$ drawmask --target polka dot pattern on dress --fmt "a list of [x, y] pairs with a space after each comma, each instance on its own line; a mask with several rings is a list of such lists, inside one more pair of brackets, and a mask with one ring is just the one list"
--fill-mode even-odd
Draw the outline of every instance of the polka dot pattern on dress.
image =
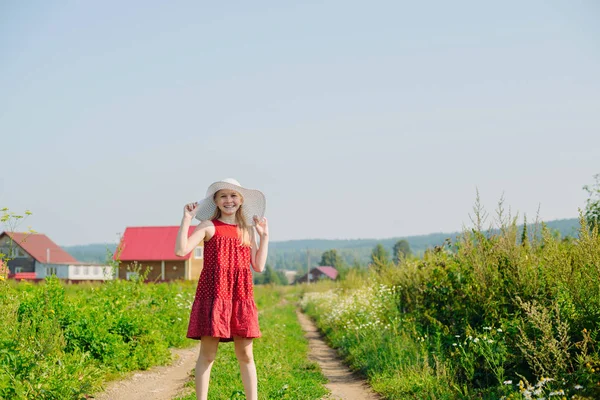
[[224, 223], [218, 220], [212, 220], [215, 227], [215, 234], [204, 246], [204, 265], [199, 280], [194, 301], [190, 315], [187, 338], [199, 339], [203, 336], [219, 337], [223, 341], [232, 341], [234, 336], [249, 338], [256, 338], [261, 336], [258, 321], [258, 313], [254, 299], [251, 266], [250, 267], [251, 251], [250, 246], [243, 246], [238, 236], [237, 226]]

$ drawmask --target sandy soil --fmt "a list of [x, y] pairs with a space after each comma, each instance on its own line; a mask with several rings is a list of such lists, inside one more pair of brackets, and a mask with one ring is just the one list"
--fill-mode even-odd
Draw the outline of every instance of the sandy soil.
[[178, 349], [172, 350], [174, 360], [171, 365], [165, 366], [154, 367], [146, 371], [139, 371], [134, 373], [124, 380], [110, 382], [105, 392], [96, 395], [95, 398], [101, 400], [170, 400], [174, 397], [183, 393], [184, 389], [184, 385], [188, 380], [191, 372], [195, 366], [199, 350], [199, 343], [197, 346], [185, 349]]
[[330, 395], [325, 398], [329, 399], [356, 400], [372, 400], [381, 398], [371, 390], [365, 380], [352, 373], [341, 361], [336, 352], [326, 344], [314, 323], [309, 317], [298, 311], [297, 315], [306, 337], [309, 341], [309, 358], [319, 364], [324, 375], [329, 381], [325, 386], [331, 390]]

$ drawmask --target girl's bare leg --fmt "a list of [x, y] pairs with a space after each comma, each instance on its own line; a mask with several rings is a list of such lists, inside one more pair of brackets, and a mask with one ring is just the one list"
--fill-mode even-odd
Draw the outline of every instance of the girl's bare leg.
[[257, 374], [253, 356], [252, 339], [246, 338], [234, 337], [235, 352], [239, 363], [241, 375], [247, 400], [257, 400]]
[[219, 342], [219, 338], [204, 336], [201, 339], [201, 345], [198, 359], [196, 365], [195, 374], [196, 394], [197, 400], [207, 400], [210, 375], [211, 369], [216, 356]]

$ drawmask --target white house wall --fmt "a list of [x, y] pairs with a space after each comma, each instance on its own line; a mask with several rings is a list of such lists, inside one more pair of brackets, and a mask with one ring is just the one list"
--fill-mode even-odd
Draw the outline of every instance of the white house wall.
[[47, 277], [47, 268], [55, 268], [56, 272], [56, 276], [60, 279], [79, 280], [91, 281], [96, 280], [101, 281], [114, 279], [112, 267], [105, 265], [77, 265], [55, 264], [45, 264], [36, 262], [35, 268], [36, 278], [43, 279]]
[[103, 265], [69, 265], [69, 276], [68, 274], [70, 280], [109, 280], [114, 279], [114, 274], [111, 266]]

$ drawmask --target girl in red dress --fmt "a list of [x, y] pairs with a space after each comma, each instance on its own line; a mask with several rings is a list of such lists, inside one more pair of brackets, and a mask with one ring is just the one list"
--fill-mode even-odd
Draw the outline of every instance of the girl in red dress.
[[[184, 206], [184, 214], [178, 234], [175, 252], [178, 256], [185, 256], [198, 246], [200, 242], [204, 241], [204, 262], [190, 316], [187, 337], [201, 340], [200, 352], [196, 365], [196, 392], [198, 400], [207, 400], [210, 373], [220, 341], [233, 341], [247, 400], [257, 400], [257, 377], [252, 348], [252, 340], [261, 336], [257, 310], [253, 295], [252, 268], [259, 273], [264, 270], [267, 257], [269, 236], [267, 220], [264, 216], [266, 205], [265, 197], [260, 191], [244, 188], [235, 179], [226, 179], [209, 185], [205, 199]], [[187, 234], [193, 217], [202, 221], [188, 238]]]

